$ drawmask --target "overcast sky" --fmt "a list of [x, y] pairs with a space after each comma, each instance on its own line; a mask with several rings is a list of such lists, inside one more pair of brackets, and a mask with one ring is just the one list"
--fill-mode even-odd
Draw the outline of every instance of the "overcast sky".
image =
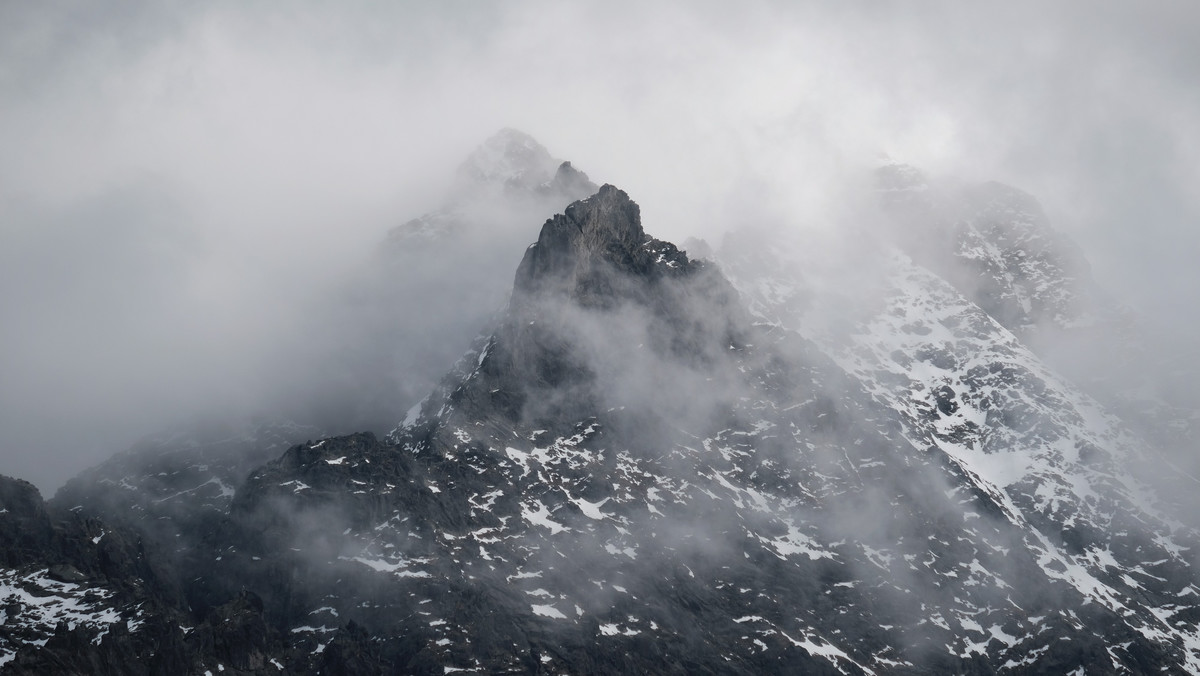
[[504, 125], [525, 130], [599, 182], [614, 182], [642, 205], [646, 229], [659, 237], [718, 236], [737, 222], [739, 207], [765, 190], [778, 197], [796, 227], [835, 227], [859, 197], [858, 176], [884, 153], [949, 179], [1005, 181], [1038, 195], [1055, 224], [1082, 243], [1102, 283], [1151, 318], [1189, 335], [1200, 278], [1200, 10], [1191, 2], [799, 3], [534, 3], [66, 3], [0, 2], [0, 473], [31, 479], [45, 491], [145, 434], [184, 418], [266, 406], [275, 372], [261, 365], [295, 323], [304, 299], [358, 264], [389, 227], [436, 206], [456, 164], [482, 140]]

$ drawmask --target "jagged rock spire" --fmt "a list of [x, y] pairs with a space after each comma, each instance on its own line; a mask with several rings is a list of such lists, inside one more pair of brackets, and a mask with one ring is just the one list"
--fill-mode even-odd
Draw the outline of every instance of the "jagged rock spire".
[[567, 294], [583, 305], [604, 304], [602, 295], [616, 291], [612, 278], [614, 274], [630, 275], [654, 278], [688, 273], [700, 267], [672, 244], [652, 238], [642, 229], [639, 206], [623, 191], [607, 183], [593, 196], [569, 205], [565, 211], [546, 222], [536, 243], [528, 249], [517, 271], [513, 294], [519, 296], [553, 290]]

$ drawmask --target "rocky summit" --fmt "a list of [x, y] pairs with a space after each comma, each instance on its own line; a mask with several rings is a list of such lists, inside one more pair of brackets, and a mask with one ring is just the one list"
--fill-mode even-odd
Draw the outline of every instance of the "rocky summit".
[[[1056, 369], [1035, 338], [1100, 315], [1080, 253], [1054, 233], [1029, 196], [992, 184], [940, 205], [915, 169], [894, 167], [880, 173], [880, 198], [895, 230], [872, 254], [871, 304], [850, 284], [813, 284], [821, 253], [807, 242], [761, 241], [738, 233], [706, 261], [646, 233], [638, 205], [622, 190], [606, 184], [550, 217], [518, 263], [507, 304], [431, 392], [385, 437], [362, 433], [331, 437], [293, 422], [260, 420], [216, 435], [160, 438], [80, 476], [48, 503], [26, 482], [0, 480], [0, 669], [3, 673], [190, 674], [507, 674], [1184, 674], [1200, 672], [1200, 583], [1194, 571], [1198, 535], [1141, 471], [1156, 447], [1094, 391]], [[529, 196], [551, 184], [581, 186], [514, 132], [506, 132], [462, 174]], [[815, 318], [821, 289], [855, 310], [835, 324]]]

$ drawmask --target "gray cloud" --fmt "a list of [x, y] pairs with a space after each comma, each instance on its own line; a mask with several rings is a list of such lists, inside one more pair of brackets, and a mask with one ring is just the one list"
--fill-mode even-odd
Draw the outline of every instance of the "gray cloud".
[[614, 182], [641, 204], [647, 229], [676, 242], [693, 233], [718, 242], [720, 234], [753, 218], [799, 227], [836, 229], [862, 214], [862, 172], [884, 151], [944, 179], [1001, 179], [1038, 195], [1055, 225], [1081, 241], [1103, 285], [1186, 342], [1195, 332], [1187, 312], [1200, 281], [1193, 262], [1200, 251], [1200, 96], [1191, 73], [1200, 56], [1193, 34], [1200, 14], [1189, 2], [1164, 2], [1147, 9], [1114, 2], [894, 5], [866, 2], [795, 6], [791, 3], [518, 3], [485, 7], [469, 3], [246, 6], [220, 2], [90, 9], [71, 3], [7, 3], [0, 7], [0, 422], [0, 472], [32, 478], [44, 489], [175, 418], [270, 406], [288, 390], [320, 387], [299, 374], [314, 351], [296, 336], [319, 298], [344, 280], [392, 226], [438, 205], [457, 162], [501, 125], [520, 127], [600, 182]]

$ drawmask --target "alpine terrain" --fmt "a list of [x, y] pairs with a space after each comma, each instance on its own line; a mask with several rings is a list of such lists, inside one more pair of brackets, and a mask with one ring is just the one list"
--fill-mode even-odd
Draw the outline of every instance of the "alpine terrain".
[[[1191, 443], [1195, 412], [1137, 394], [1137, 318], [1114, 303], [1091, 277], [1084, 253], [1050, 226], [1033, 196], [1000, 184], [942, 188], [906, 165], [888, 164], [876, 171], [875, 221], [833, 244], [810, 232], [736, 222], [710, 259], [649, 235], [635, 199], [613, 184], [600, 186], [520, 132], [505, 129], [468, 158], [444, 207], [393, 229], [359, 283], [383, 316], [371, 335], [411, 346], [426, 320], [463, 338], [363, 367], [363, 387], [346, 387], [348, 419], [373, 419], [361, 411], [413, 405], [390, 432], [328, 436], [348, 422], [264, 416], [156, 437], [75, 478], [47, 502], [23, 480], [0, 478], [0, 673], [25, 674], [619, 674], [1200, 674], [1200, 583], [1194, 570], [1200, 537], [1181, 498], [1200, 487], [1183, 472], [1163, 470], [1165, 444]], [[409, 306], [453, 275], [470, 275], [453, 307], [388, 318], [388, 305]], [[855, 242], [855, 269], [839, 266], [830, 248]], [[1129, 366], [1079, 348], [1099, 338]], [[471, 261], [468, 272], [434, 262]]]

